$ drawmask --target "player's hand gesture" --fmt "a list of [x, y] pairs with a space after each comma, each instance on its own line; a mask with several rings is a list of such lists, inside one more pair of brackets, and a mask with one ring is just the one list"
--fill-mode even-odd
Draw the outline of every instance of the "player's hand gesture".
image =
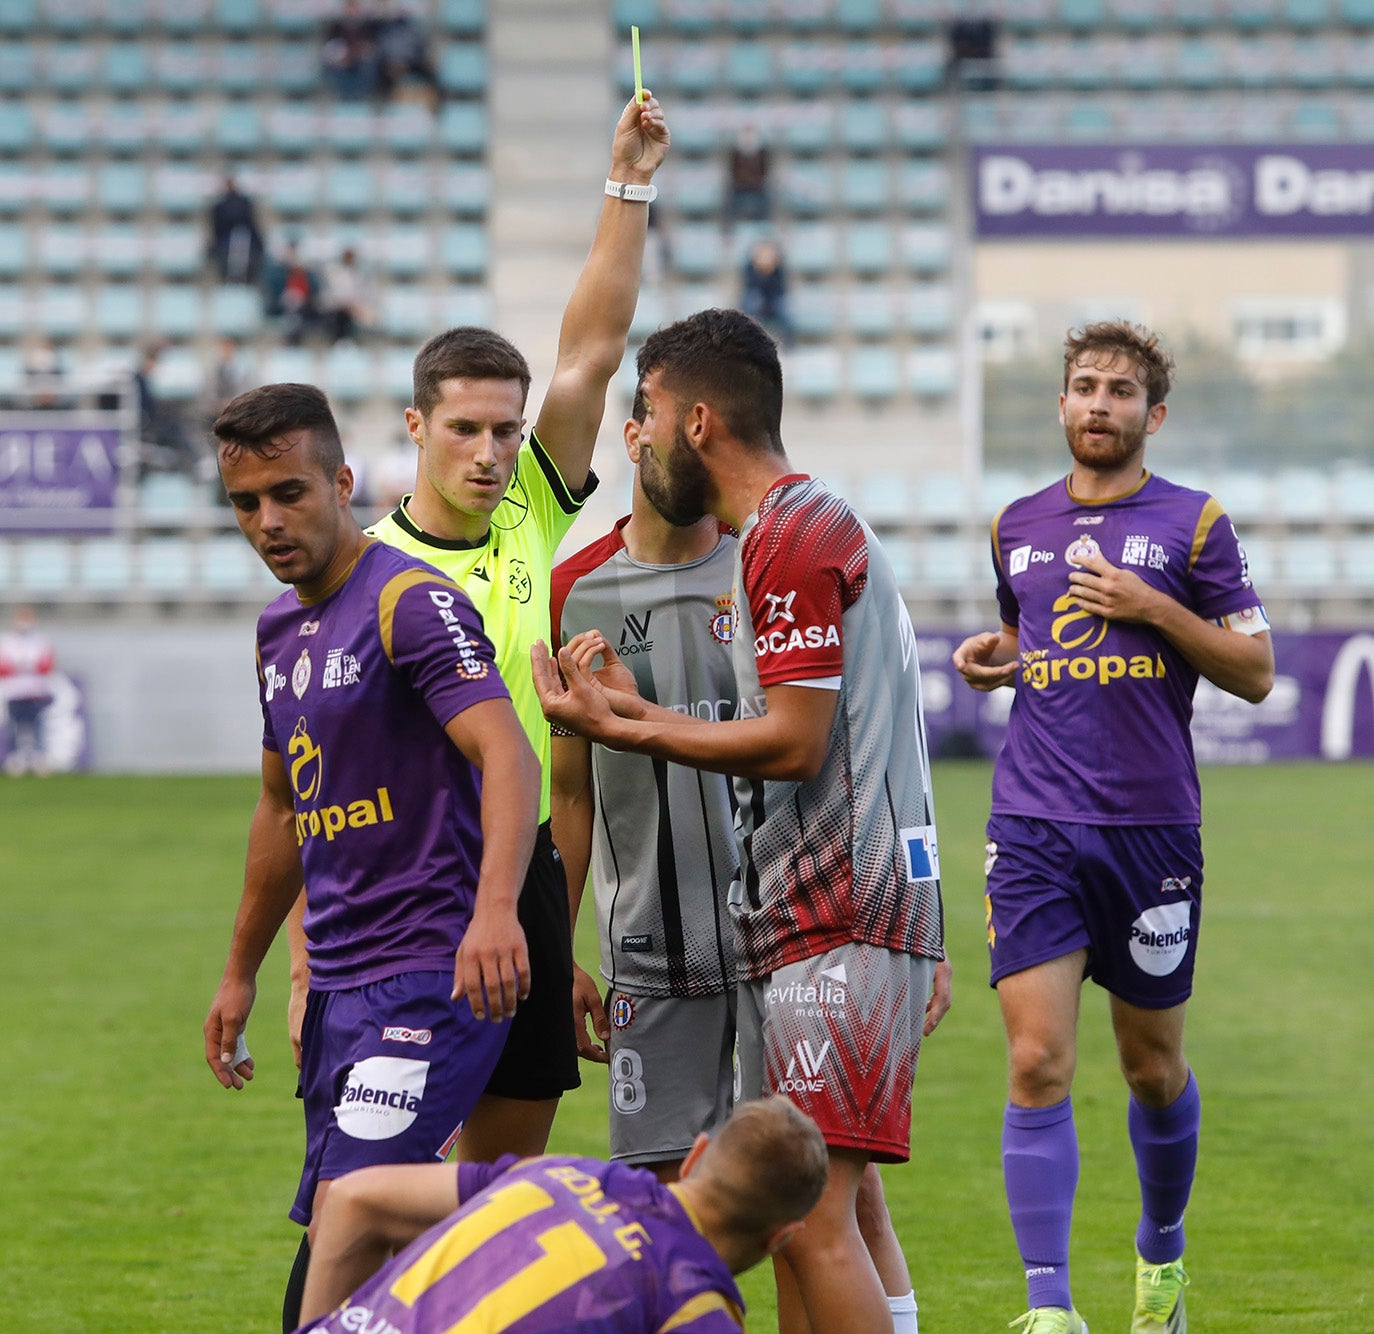
[[1013, 683], [1020, 663], [1015, 657], [1005, 662], [998, 661], [998, 651], [1003, 643], [1003, 636], [997, 632], [986, 632], [965, 638], [952, 655], [952, 663], [968, 685], [979, 691], [988, 692]]
[[514, 1016], [518, 1002], [528, 996], [530, 988], [530, 965], [525, 935], [513, 910], [508, 912], [486, 911], [479, 902], [456, 953], [452, 999], [458, 1000], [466, 996], [476, 1018], [499, 1022]]
[[206, 1060], [218, 1081], [226, 1088], [240, 1089], [254, 1076], [254, 1064], [244, 1041], [244, 1030], [256, 996], [256, 981], [226, 978], [220, 984], [203, 1027]]
[[[566, 646], [581, 672], [601, 690], [618, 716], [635, 718], [643, 715], [639, 705], [642, 700], [633, 674], [622, 662], [612, 646], [599, 630], [589, 630], [574, 636]], [[595, 660], [601, 658], [602, 666], [594, 667]]]
[[1114, 566], [1100, 552], [1078, 558], [1079, 567], [1069, 573], [1070, 590], [1077, 602], [1084, 610], [1108, 620], [1147, 622], [1153, 620], [1153, 610], [1158, 604], [1159, 599], [1167, 596], [1132, 571]]
[[621, 114], [613, 137], [611, 179], [625, 183], [646, 184], [664, 160], [669, 149], [670, 135], [662, 109], [656, 98], [646, 88], [644, 101], [641, 105], [632, 98]]
[[604, 1065], [610, 1061], [606, 1046], [597, 1044], [587, 1030], [590, 1021], [591, 1032], [605, 1044], [610, 1038], [610, 1027], [595, 979], [578, 965], [574, 963], [573, 1006], [579, 1058]]
[[577, 660], [567, 647], [560, 649], [556, 663], [550, 655], [547, 645], [541, 639], [531, 647], [531, 664], [535, 687], [546, 718], [577, 734], [598, 740], [598, 726], [610, 720], [612, 711], [604, 692], [578, 664]]

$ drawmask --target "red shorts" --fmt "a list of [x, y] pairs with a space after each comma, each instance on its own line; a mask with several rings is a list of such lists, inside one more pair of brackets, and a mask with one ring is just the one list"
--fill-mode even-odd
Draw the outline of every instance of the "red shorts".
[[909, 1158], [912, 1087], [935, 965], [931, 960], [852, 941], [824, 954], [779, 969], [768, 977], [739, 984], [738, 1033], [740, 1092], [744, 1100], [779, 1092], [816, 1121], [828, 1146], [860, 1150], [881, 1162], [904, 1162]]

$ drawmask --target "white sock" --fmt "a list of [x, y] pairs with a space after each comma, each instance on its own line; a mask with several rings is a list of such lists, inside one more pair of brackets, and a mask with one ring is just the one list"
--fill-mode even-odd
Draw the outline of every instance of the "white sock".
[[894, 1334], [918, 1334], [918, 1309], [913, 1290], [900, 1297], [888, 1296], [887, 1301], [893, 1316]]

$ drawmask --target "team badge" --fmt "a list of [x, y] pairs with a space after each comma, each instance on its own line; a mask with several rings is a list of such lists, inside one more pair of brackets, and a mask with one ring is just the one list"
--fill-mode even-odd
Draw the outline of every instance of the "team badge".
[[529, 603], [533, 593], [533, 581], [524, 561], [517, 559], [511, 559], [508, 575], [508, 587], [510, 599], [520, 603]]
[[1186, 893], [1192, 882], [1191, 877], [1165, 877], [1161, 884], [1161, 892], [1169, 892]]
[[613, 1004], [610, 1017], [613, 1027], [617, 1030], [622, 1030], [627, 1028], [632, 1024], [634, 1016], [634, 1006], [632, 1000], [627, 996], [619, 995]]
[[1086, 534], [1077, 536], [1066, 552], [1065, 558], [1069, 565], [1080, 566], [1087, 560], [1100, 555], [1100, 547], [1094, 539]]
[[734, 598], [730, 595], [722, 595], [715, 599], [716, 610], [710, 621], [710, 633], [719, 643], [728, 645], [733, 641], [735, 628], [734, 609]]
[[293, 691], [298, 699], [302, 698], [311, 680], [312, 667], [308, 649], [303, 649], [293, 669], [291, 681]]

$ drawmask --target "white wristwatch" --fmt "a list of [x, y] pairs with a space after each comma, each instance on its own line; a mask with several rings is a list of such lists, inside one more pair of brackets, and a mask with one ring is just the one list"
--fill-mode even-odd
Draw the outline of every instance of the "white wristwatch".
[[605, 194], [628, 202], [652, 202], [658, 195], [657, 187], [653, 183], [643, 184], [636, 184], [617, 182], [608, 178], [605, 184]]

